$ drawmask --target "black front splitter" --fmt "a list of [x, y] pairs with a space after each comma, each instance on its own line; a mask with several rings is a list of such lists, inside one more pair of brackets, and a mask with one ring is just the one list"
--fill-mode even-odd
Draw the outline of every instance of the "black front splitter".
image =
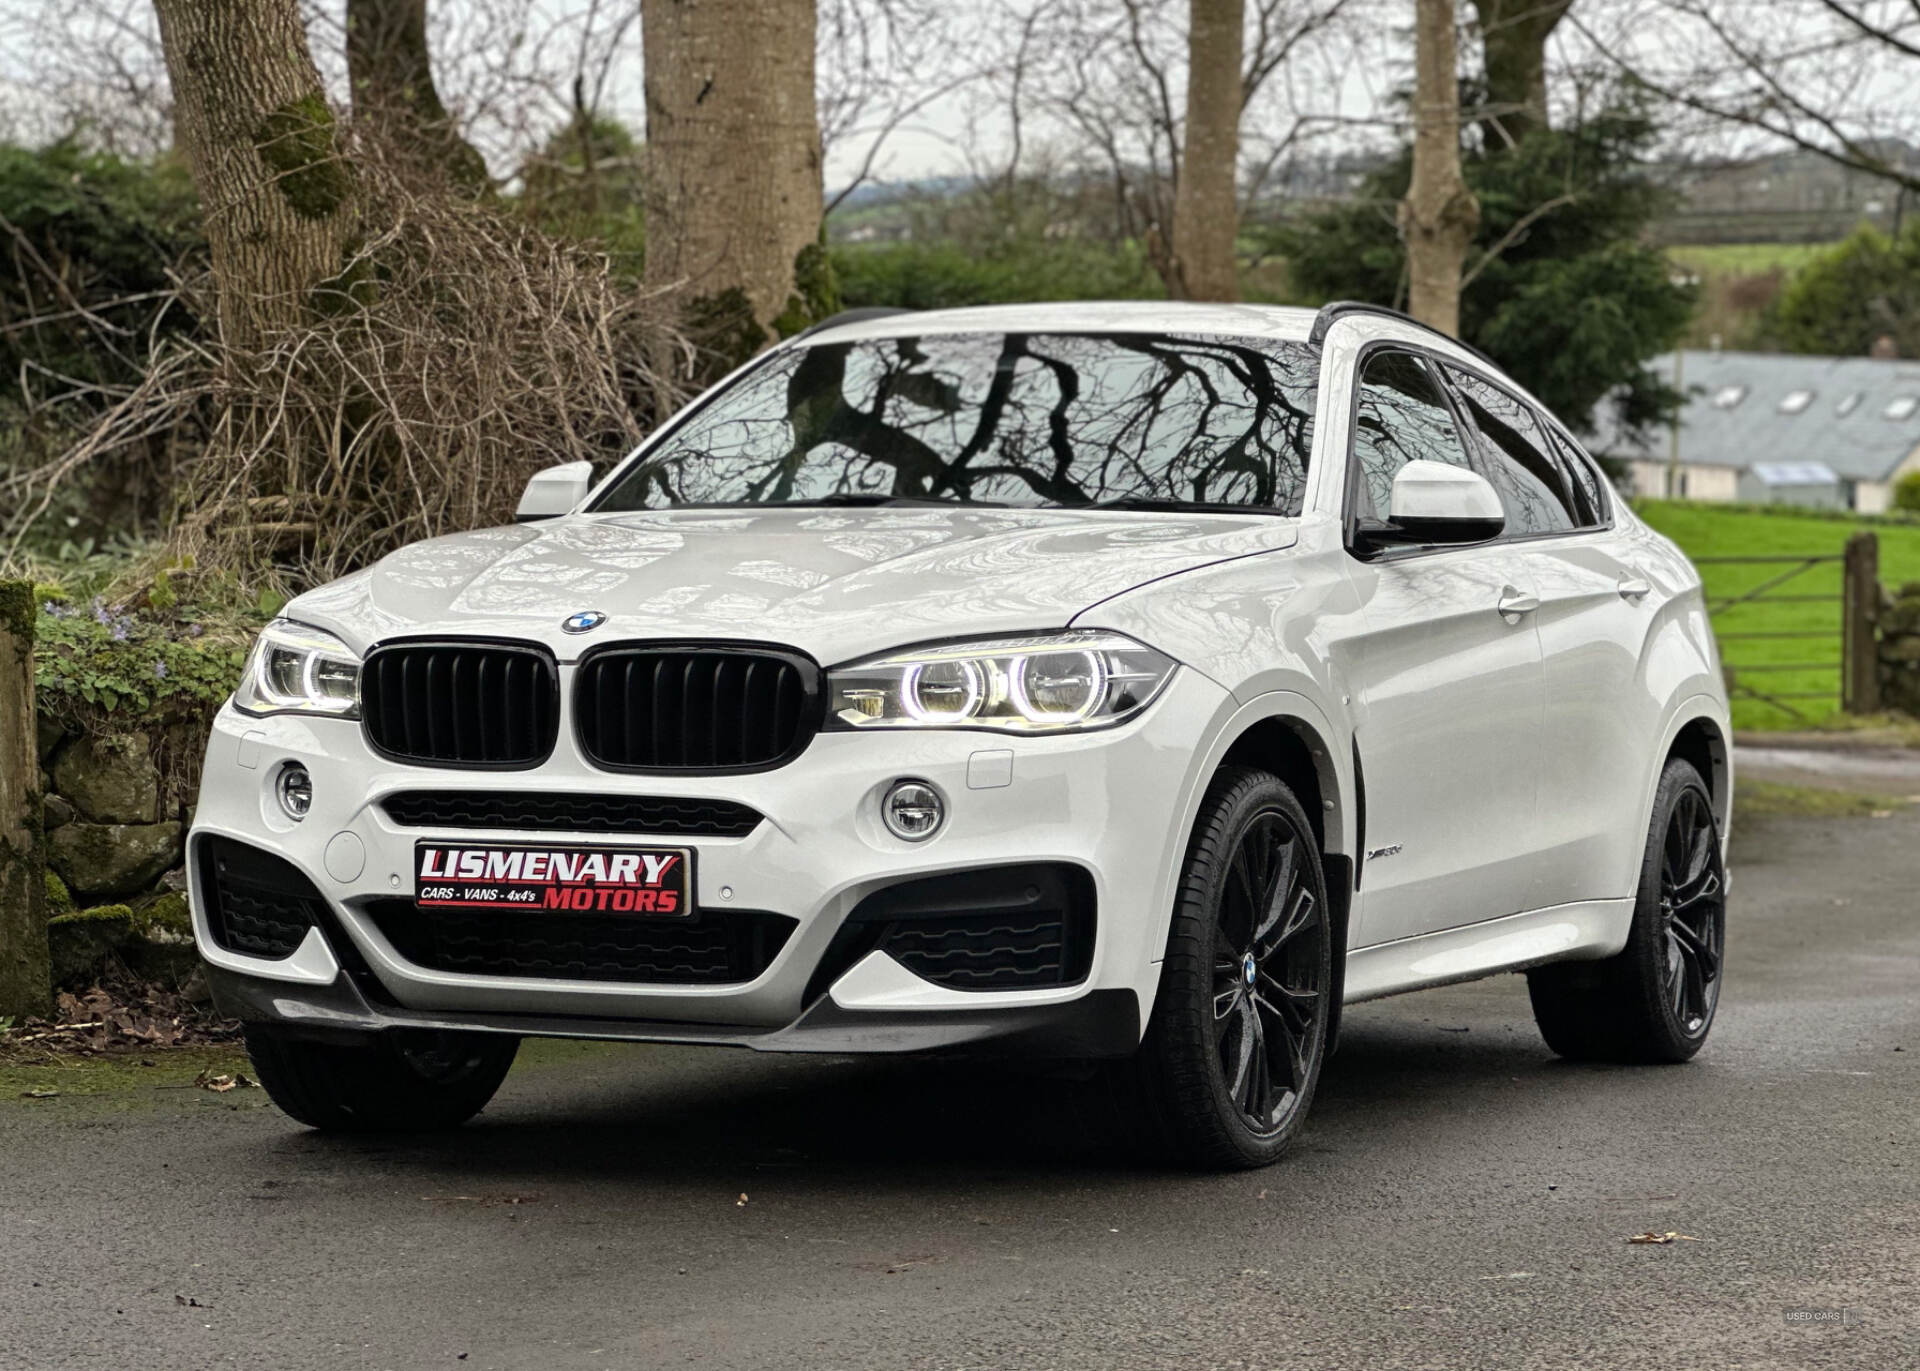
[[396, 1029], [476, 1031], [524, 1036], [743, 1047], [768, 1052], [847, 1054], [931, 1054], [990, 1057], [1105, 1058], [1130, 1056], [1140, 1043], [1141, 1027], [1137, 995], [1125, 989], [1094, 990], [1070, 1002], [1045, 1005], [923, 1011], [844, 1009], [824, 995], [789, 1026], [774, 1028], [583, 1017], [420, 1011], [371, 1001], [345, 972], [326, 986], [303, 985], [246, 975], [208, 964], [205, 973], [221, 1011], [244, 1022], [271, 1024], [300, 1037], [346, 1043]]

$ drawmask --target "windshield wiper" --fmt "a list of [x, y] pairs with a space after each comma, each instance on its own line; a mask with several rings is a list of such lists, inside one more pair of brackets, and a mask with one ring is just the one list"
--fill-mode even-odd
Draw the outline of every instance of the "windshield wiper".
[[1053, 507], [1070, 509], [1167, 511], [1269, 515], [1287, 517], [1285, 511], [1272, 507], [1223, 502], [1194, 501], [1163, 498], [1125, 497], [1078, 504], [1059, 504]]

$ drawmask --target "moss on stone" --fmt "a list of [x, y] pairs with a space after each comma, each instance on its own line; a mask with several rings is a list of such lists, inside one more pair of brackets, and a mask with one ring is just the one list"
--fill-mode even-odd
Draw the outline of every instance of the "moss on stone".
[[265, 116], [254, 136], [259, 155], [273, 173], [276, 188], [298, 215], [313, 220], [328, 218], [344, 205], [352, 193], [352, 179], [336, 145], [334, 115], [322, 95], [316, 91], [282, 105]]
[[189, 901], [184, 893], [169, 891], [141, 904], [133, 910], [135, 932], [148, 941], [163, 944], [191, 943], [193, 935]]
[[38, 601], [32, 582], [21, 580], [0, 580], [0, 631], [15, 637], [25, 644], [33, 643], [38, 615]]
[[63, 916], [75, 912], [76, 906], [68, 887], [57, 874], [50, 870], [45, 872], [46, 910], [50, 918]]

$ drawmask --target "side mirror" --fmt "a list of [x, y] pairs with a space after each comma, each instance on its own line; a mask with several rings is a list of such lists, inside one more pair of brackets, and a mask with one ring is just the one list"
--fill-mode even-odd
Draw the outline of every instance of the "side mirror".
[[1396, 545], [1463, 544], [1485, 541], [1499, 536], [1505, 525], [1505, 515], [1498, 494], [1484, 477], [1466, 468], [1440, 462], [1417, 460], [1409, 462], [1396, 474], [1391, 491], [1388, 521], [1365, 521], [1358, 532], [1366, 545], [1373, 548]]
[[570, 512], [584, 500], [592, 485], [592, 464], [583, 460], [547, 468], [536, 473], [528, 482], [516, 511], [516, 522], [527, 522], [556, 517]]

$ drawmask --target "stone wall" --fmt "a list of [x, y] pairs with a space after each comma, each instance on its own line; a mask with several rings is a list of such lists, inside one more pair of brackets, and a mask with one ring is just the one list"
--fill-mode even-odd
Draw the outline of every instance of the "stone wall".
[[165, 812], [163, 779], [145, 732], [107, 736], [69, 735], [42, 719], [38, 737], [48, 874], [49, 937], [57, 986], [85, 985], [114, 959], [145, 975], [185, 975], [194, 965], [191, 930], [181, 864], [188, 812]]
[[1885, 709], [1920, 717], [1920, 581], [1911, 581], [1883, 599], [1878, 617], [1880, 701]]

